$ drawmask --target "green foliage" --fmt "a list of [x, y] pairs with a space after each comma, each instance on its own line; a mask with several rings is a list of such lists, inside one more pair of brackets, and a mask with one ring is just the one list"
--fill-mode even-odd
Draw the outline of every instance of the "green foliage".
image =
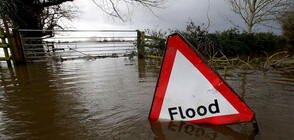
[[283, 32], [283, 34], [287, 37], [289, 41], [292, 46], [292, 52], [294, 48], [294, 7], [293, 9], [285, 13], [284, 19], [283, 17], [281, 20]]
[[[170, 32], [177, 32], [179, 33], [195, 47], [196, 47], [197, 50], [205, 56], [208, 57], [212, 58], [213, 57], [216, 55], [216, 51], [214, 45], [213, 45], [214, 43], [212, 39], [214, 39], [214, 37], [209, 34], [206, 30], [202, 30], [201, 27], [202, 26], [198, 26], [191, 20], [187, 23], [186, 30], [184, 31], [174, 30], [176, 31], [171, 30]], [[204, 25], [203, 23], [202, 25]]]
[[158, 56], [162, 56], [164, 52], [165, 48], [165, 45], [167, 36], [167, 32], [165, 32], [161, 30], [152, 30], [152, 31], [147, 29], [146, 31], [145, 29], [146, 34], [145, 47], [147, 47], [145, 51], [146, 54], [151, 55]]
[[248, 55], [252, 56], [261, 54], [262, 53], [270, 53], [275, 51], [282, 50], [283, 48], [286, 44], [286, 39], [282, 36], [275, 35], [272, 33], [254, 33], [250, 34], [246, 33], [241, 33], [237, 30], [235, 29], [231, 29], [220, 33], [214, 33], [208, 34], [210, 40], [213, 40], [214, 47], [218, 50], [218, 56], [221, 51], [224, 55], [229, 56], [233, 56]]
[[[194, 21], [189, 21], [185, 31], [173, 30], [169, 32], [178, 32], [194, 46], [200, 53], [206, 57], [212, 58], [217, 56], [218, 57], [224, 56], [233, 57], [245, 55], [250, 56], [254, 56], [262, 54], [263, 55], [264, 53], [269, 54], [274, 52], [283, 50], [287, 44], [287, 40], [284, 36], [276, 35], [272, 33], [253, 33], [249, 34], [244, 32], [242, 33], [236, 28], [231, 29], [221, 32], [209, 33], [205, 30], [202, 30], [200, 26], [195, 25]], [[165, 46], [164, 42], [158, 42], [149, 42], [147, 46], [151, 48], [158, 48], [160, 53], [163, 52]], [[158, 31], [152, 31], [151, 36], [163, 38], [166, 38], [166, 33], [160, 30]], [[155, 54], [151, 52], [153, 56]], [[150, 33], [150, 31], [146, 31]]]

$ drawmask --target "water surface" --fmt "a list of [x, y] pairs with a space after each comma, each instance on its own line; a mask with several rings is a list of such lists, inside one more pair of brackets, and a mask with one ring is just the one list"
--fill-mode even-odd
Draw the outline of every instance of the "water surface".
[[248, 123], [234, 125], [218, 126], [203, 124], [198, 125], [189, 123], [164, 121], [160, 122], [149, 122], [148, 118], [158, 74], [160, 69], [161, 61], [153, 60], [139, 60], [120, 57], [121, 58], [115, 58], [84, 60], [77, 60], [60, 62], [38, 63], [29, 63], [28, 65], [16, 66], [12, 69], [8, 68], [5, 63], [0, 63], [0, 139], [101, 139], [253, 139], [293, 139], [294, 125], [293, 121], [294, 111], [294, 75], [290, 73], [281, 73], [265, 72], [243, 73], [237, 72], [224, 77], [239, 95], [256, 114], [257, 119], [260, 130], [260, 134], [255, 136], [252, 132], [252, 125]]

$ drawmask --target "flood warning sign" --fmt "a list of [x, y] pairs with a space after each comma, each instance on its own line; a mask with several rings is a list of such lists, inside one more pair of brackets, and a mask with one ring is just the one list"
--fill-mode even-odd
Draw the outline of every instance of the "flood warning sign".
[[219, 75], [216, 71], [211, 68], [203, 57], [186, 41], [178, 34], [173, 34], [168, 38], [166, 51], [158, 80], [149, 117], [151, 119], [159, 119], [176, 120], [187, 121], [197, 123], [225, 124], [232, 123], [251, 121], [254, 115], [254, 114], [247, 106], [234, 92], [224, 80]]

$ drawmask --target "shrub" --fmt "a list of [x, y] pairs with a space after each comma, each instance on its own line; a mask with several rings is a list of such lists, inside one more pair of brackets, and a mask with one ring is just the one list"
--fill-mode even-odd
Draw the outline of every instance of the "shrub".
[[[235, 28], [231, 29], [221, 32], [209, 33], [205, 30], [202, 30], [200, 26], [196, 26], [194, 22], [190, 21], [184, 31], [174, 30], [169, 31], [172, 32], [177, 32], [181, 33], [183, 37], [189, 41], [200, 53], [206, 57], [212, 58], [216, 56], [220, 57], [224, 55], [227, 56], [234, 57], [244, 55], [254, 56], [266, 53], [270, 53], [283, 50], [287, 44], [287, 40], [284, 36], [276, 35], [272, 33], [253, 33], [249, 34], [247, 33], [241, 32]], [[158, 41], [158, 40], [153, 42], [149, 41], [147, 46], [154, 52], [154, 48], [157, 48], [159, 53], [157, 54], [162, 54], [165, 46], [165, 40]], [[148, 31], [151, 36], [163, 38], [166, 38], [166, 32], [162, 32], [162, 30], [156, 31], [151, 31], [153, 32]]]

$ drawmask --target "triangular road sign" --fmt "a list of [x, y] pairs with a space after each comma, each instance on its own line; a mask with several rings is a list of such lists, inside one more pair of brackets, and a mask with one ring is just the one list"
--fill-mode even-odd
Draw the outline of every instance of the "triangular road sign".
[[197, 50], [178, 34], [174, 34], [168, 37], [166, 50], [157, 84], [149, 117], [151, 119], [157, 119], [178, 120], [196, 123], [224, 124], [250, 121], [253, 119], [254, 113], [249, 108], [235, 93], [232, 89], [208, 63], [200, 54]]

